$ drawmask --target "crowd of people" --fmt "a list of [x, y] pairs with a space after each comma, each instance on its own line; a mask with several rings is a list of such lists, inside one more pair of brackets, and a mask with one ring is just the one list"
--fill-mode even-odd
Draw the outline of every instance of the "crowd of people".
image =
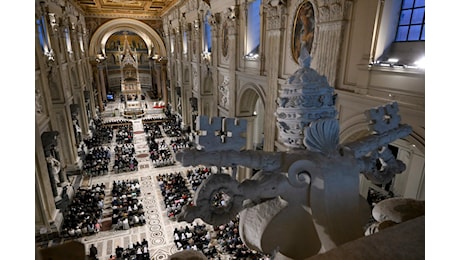
[[134, 144], [130, 143], [128, 144], [123, 144], [114, 146], [114, 164], [113, 168], [115, 173], [131, 171], [134, 171], [138, 169], [138, 162], [135, 156], [135, 151]]
[[144, 123], [143, 127], [146, 134], [146, 138], [147, 144], [149, 148], [149, 156], [153, 163], [155, 167], [163, 167], [173, 165], [176, 163], [173, 157], [171, 150], [164, 139], [159, 123], [154, 122], [152, 123]]
[[176, 120], [169, 120], [164, 122], [163, 122], [162, 126], [165, 133], [168, 137], [180, 137], [184, 135], [184, 131], [183, 131], [179, 120], [179, 122], [174, 121]]
[[102, 182], [101, 184], [92, 185], [92, 187], [87, 189], [79, 187], [76, 192], [72, 201], [64, 212], [64, 219], [61, 233], [63, 237], [78, 238], [87, 235], [91, 235], [97, 233], [101, 230], [101, 222], [104, 205], [105, 191], [104, 193], [105, 186]]
[[214, 227], [215, 237], [216, 241], [219, 246], [219, 250], [221, 254], [231, 255], [233, 259], [270, 259], [268, 255], [263, 254], [257, 251], [249, 249], [242, 241], [239, 232], [239, 218], [238, 216], [233, 220], [226, 224]]
[[182, 206], [188, 204], [192, 201], [192, 197], [190, 191], [186, 185], [186, 181], [182, 176], [181, 172], [172, 172], [174, 173], [159, 174], [156, 178], [159, 184], [160, 188], [164, 201], [166, 209], [167, 215], [170, 219], [175, 219], [176, 215], [177, 215], [181, 212]]
[[132, 123], [130, 124], [128, 124], [120, 126], [117, 127], [118, 130], [116, 136], [116, 143], [118, 144], [122, 144], [133, 143], [133, 127]]
[[88, 149], [106, 144], [111, 142], [113, 137], [113, 127], [109, 125], [103, 124], [102, 120], [98, 118], [94, 118], [91, 120], [90, 127], [90, 133], [89, 137], [83, 140]]
[[211, 171], [209, 168], [205, 167], [195, 167], [197, 168], [189, 169], [186, 171], [187, 178], [193, 190], [196, 191], [196, 190], [201, 183], [209, 176], [211, 175]]
[[109, 260], [150, 260], [150, 255], [148, 245], [148, 241], [144, 238], [141, 242], [137, 242], [132, 244], [130, 244], [128, 248], [124, 248], [120, 246], [117, 246], [115, 250], [115, 254], [111, 255], [110, 256]]
[[104, 120], [103, 123], [104, 126], [109, 126], [111, 127], [123, 125], [129, 125], [133, 123], [129, 120], [125, 119], [111, 119], [109, 120]]
[[152, 122], [148, 123], [143, 121], [143, 126], [146, 137], [148, 142], [153, 141], [154, 141], [157, 139], [163, 138], [162, 132], [158, 122]]
[[123, 180], [113, 181], [112, 194], [112, 227], [116, 230], [126, 230], [133, 226], [144, 225], [146, 222], [143, 206], [139, 198], [141, 193], [139, 181], [140, 180], [134, 179], [132, 180]]
[[192, 249], [200, 251], [209, 259], [222, 259], [223, 255], [227, 259], [240, 259], [261, 260], [270, 259], [270, 255], [261, 253], [255, 250], [250, 249], [243, 243], [239, 234], [239, 217], [237, 217], [229, 222], [229, 223], [218, 226], [211, 226], [203, 224], [202, 225], [194, 223], [193, 222], [189, 228], [188, 224], [184, 227], [175, 228], [173, 232], [174, 241], [176, 246], [179, 251]]
[[175, 152], [173, 153], [177, 153], [178, 150], [181, 150], [185, 148], [190, 148], [190, 142], [188, 136], [180, 136], [182, 137], [178, 137], [172, 138], [170, 139], [170, 143], [171, 149]]
[[89, 137], [83, 140], [78, 150], [79, 155], [82, 160], [82, 169], [84, 173], [92, 176], [99, 175], [107, 174], [109, 169], [110, 158], [111, 156], [110, 149], [106, 146], [110, 144], [113, 138], [113, 127], [109, 125], [103, 124], [102, 120], [98, 118], [94, 118], [90, 124], [90, 129], [91, 129]]
[[189, 228], [188, 223], [185, 227], [175, 228], [173, 232], [174, 240], [176, 246], [179, 251], [191, 249], [201, 251], [209, 259], [213, 258], [217, 256], [217, 249], [215, 244], [211, 242], [211, 230], [204, 224], [200, 225], [193, 222]]
[[168, 145], [167, 146], [165, 139], [158, 141], [152, 141], [148, 143], [150, 155], [150, 159], [151, 159], [155, 167], [161, 167], [173, 165], [175, 164], [175, 161], [172, 153]]
[[97, 146], [89, 149], [87, 154], [85, 154], [84, 158], [83, 166], [82, 168], [85, 174], [92, 176], [99, 176], [108, 173], [110, 160], [111, 156], [110, 149], [105, 146]]
[[145, 124], [147, 124], [162, 121], [168, 118], [163, 113], [159, 113], [157, 114], [150, 114], [142, 119], [142, 123]]

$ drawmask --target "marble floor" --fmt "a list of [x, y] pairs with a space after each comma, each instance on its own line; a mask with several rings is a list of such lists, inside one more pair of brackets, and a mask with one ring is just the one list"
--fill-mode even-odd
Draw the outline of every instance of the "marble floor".
[[[139, 198], [144, 206], [146, 219], [146, 224], [142, 226], [133, 227], [127, 230], [115, 231], [116, 230], [102, 231], [97, 234], [77, 239], [85, 245], [86, 254], [89, 254], [89, 249], [92, 243], [97, 247], [99, 260], [104, 260], [109, 259], [110, 255], [114, 255], [116, 246], [127, 248], [134, 243], [140, 242], [145, 238], [148, 242], [151, 259], [161, 260], [178, 251], [173, 240], [173, 229], [181, 226], [185, 227], [186, 222], [178, 222], [171, 220], [167, 217], [166, 211], [160, 189], [157, 181], [156, 176], [160, 174], [181, 171], [186, 180], [185, 171], [194, 167], [182, 167], [179, 162], [172, 166], [155, 168], [151, 160], [148, 156], [149, 153], [145, 134], [143, 128], [142, 119], [132, 120], [134, 136], [133, 141], [138, 162], [138, 171], [119, 173], [115, 173], [112, 168], [113, 164], [113, 157], [109, 166], [110, 170], [109, 173], [101, 176], [94, 176], [82, 186], [89, 186], [102, 183], [106, 185], [105, 192], [106, 196], [104, 202], [105, 208], [104, 212], [109, 214], [112, 197], [110, 194], [113, 181], [137, 179], [140, 181], [141, 196]], [[116, 108], [123, 108], [119, 102], [109, 102], [101, 117], [105, 120], [110, 120], [125, 119], [120, 117], [112, 117]], [[150, 115], [159, 113], [157, 109], [153, 109], [153, 101], [147, 97], [141, 103], [149, 107], [146, 118]], [[114, 138], [110, 147], [112, 152], [116, 143]], [[196, 223], [204, 223], [198, 219]], [[114, 130], [114, 137], [116, 133]]]

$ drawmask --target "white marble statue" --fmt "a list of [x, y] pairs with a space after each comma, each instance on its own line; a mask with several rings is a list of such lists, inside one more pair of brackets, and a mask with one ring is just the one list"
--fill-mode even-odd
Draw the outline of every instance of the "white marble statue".
[[59, 174], [59, 173], [61, 169], [61, 163], [51, 155], [47, 157], [46, 158], [47, 163], [51, 165], [51, 170], [55, 180], [56, 184], [60, 183]]

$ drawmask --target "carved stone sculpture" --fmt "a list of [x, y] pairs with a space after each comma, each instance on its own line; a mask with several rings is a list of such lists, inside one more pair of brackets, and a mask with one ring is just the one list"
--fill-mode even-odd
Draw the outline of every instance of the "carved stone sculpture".
[[[228, 175], [214, 174], [207, 178], [198, 189], [194, 197], [194, 203], [183, 208], [178, 220], [191, 222], [196, 218], [200, 218], [209, 224], [218, 225], [226, 223], [240, 213], [240, 233], [243, 241], [249, 248], [267, 253], [279, 252], [288, 257], [302, 259], [326, 251], [363, 236], [363, 228], [369, 215], [369, 207], [359, 193], [359, 173], [363, 174], [369, 179], [378, 183], [386, 183], [396, 174], [402, 172], [406, 167], [389, 152], [386, 145], [411, 133], [411, 126], [401, 125], [396, 103], [369, 110], [366, 114], [370, 123], [370, 135], [351, 143], [339, 144], [339, 124], [336, 118], [333, 89], [328, 85], [327, 80], [309, 67], [310, 58], [304, 47], [300, 59], [304, 67], [295, 72], [289, 79], [287, 85], [280, 90], [279, 107], [276, 113], [280, 130], [280, 137], [291, 150], [286, 152], [270, 152], [241, 150], [244, 145], [245, 121], [241, 120], [200, 117], [198, 128], [200, 134], [197, 140], [199, 150], [184, 150], [175, 157], [186, 166], [202, 164], [229, 167], [244, 166], [261, 170], [251, 178], [240, 183]], [[236, 140], [222, 142], [221, 135]], [[377, 160], [382, 162], [379, 166], [375, 165]]]
[[398, 198], [396, 197], [383, 200], [376, 204], [372, 210], [372, 216], [377, 221], [367, 228], [365, 235], [370, 235], [384, 229], [409, 220], [425, 215], [425, 203], [424, 201], [407, 198]]
[[51, 155], [49, 155], [46, 159], [47, 162], [50, 166], [51, 172], [54, 177], [55, 182], [56, 184], [60, 183], [59, 174], [59, 173], [61, 169], [61, 163]]

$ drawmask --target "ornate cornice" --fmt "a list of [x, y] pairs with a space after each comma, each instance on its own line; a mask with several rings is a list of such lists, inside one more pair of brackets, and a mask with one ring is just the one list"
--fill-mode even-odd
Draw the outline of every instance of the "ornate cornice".
[[342, 20], [347, 18], [351, 9], [353, 0], [337, 0], [332, 2], [321, 0], [319, 0], [318, 3], [318, 21], [321, 22], [325, 22]]
[[284, 1], [274, 0], [266, 0], [263, 4], [263, 9], [266, 15], [267, 26], [267, 30], [277, 30], [283, 28], [285, 24], [286, 10], [286, 6]]

